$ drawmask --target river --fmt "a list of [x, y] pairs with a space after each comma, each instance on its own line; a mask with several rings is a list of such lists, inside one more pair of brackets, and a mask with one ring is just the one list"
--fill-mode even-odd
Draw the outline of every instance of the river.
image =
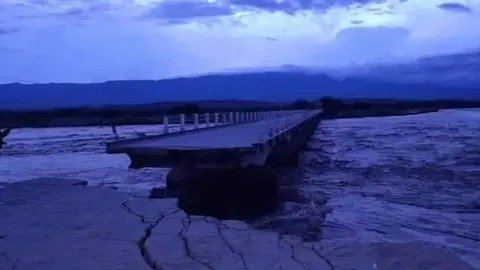
[[[321, 122], [307, 149], [301, 156], [300, 167], [282, 170], [287, 176], [294, 179], [295, 185], [307, 200], [301, 203], [291, 203], [273, 216], [277, 219], [281, 217], [284, 222], [278, 226], [286, 233], [298, 234], [307, 238], [349, 242], [355, 241], [365, 243], [384, 241], [398, 242], [420, 241], [452, 250], [473, 266], [480, 267], [480, 110], [466, 109], [462, 110], [444, 110], [439, 112], [418, 115], [390, 117], [326, 120]], [[40, 177], [66, 178], [87, 180], [90, 185], [109, 186], [137, 194], [146, 194], [150, 188], [163, 185], [167, 169], [150, 169], [132, 170], [128, 169], [129, 160], [125, 155], [105, 155], [105, 143], [115, 139], [110, 127], [81, 127], [76, 128], [19, 129], [12, 131], [0, 156], [0, 182], [22, 181]], [[119, 136], [127, 138], [160, 132], [161, 126], [118, 126]], [[324, 219], [317, 219], [324, 211], [325, 197], [327, 206], [332, 210]]]

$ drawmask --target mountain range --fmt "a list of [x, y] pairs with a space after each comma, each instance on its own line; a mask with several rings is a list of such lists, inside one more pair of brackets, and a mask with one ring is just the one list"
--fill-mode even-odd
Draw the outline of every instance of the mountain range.
[[48, 109], [62, 107], [96, 106], [111, 105], [124, 105], [171, 101], [217, 100], [235, 99], [253, 100], [279, 102], [288, 102], [298, 99], [318, 99], [324, 96], [330, 96], [338, 98], [439, 99], [480, 99], [480, 86], [476, 85], [462, 86], [456, 86], [432, 83], [385, 81], [362, 77], [335, 78], [321, 73], [304, 72], [300, 70], [220, 74], [214, 74], [195, 77], [158, 80], [130, 81], [110, 81], [102, 83], [78, 84], [73, 83], [23, 84], [17, 83], [0, 85], [0, 109]]

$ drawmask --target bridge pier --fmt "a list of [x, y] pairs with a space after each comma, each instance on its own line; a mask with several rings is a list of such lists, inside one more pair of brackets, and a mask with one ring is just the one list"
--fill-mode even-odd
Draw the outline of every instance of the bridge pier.
[[179, 190], [184, 186], [185, 182], [194, 169], [193, 168], [173, 167], [169, 172], [166, 177], [166, 185], [167, 189], [172, 190]]
[[252, 167], [233, 169], [205, 169], [191, 168], [187, 170], [178, 168], [173, 169], [168, 178], [170, 182], [170, 186], [178, 187], [178, 203], [179, 207], [189, 214], [196, 215], [207, 215], [220, 218], [237, 219], [247, 219], [262, 215], [274, 210], [278, 205], [278, 180], [274, 171], [268, 167], [250, 166]]

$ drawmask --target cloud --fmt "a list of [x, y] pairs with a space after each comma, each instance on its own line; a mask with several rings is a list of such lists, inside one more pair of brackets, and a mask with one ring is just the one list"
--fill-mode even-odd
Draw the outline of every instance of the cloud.
[[[408, 61], [422, 56], [454, 53], [470, 48], [480, 47], [480, 33], [475, 26], [480, 24], [480, 16], [467, 16], [460, 12], [444, 12], [437, 4], [459, 0], [240, 0], [0, 0], [0, 60], [0, 75], [41, 82], [58, 81], [86, 82], [121, 79], [154, 79], [222, 71], [233, 68], [275, 67], [288, 64], [321, 67], [346, 66], [352, 63], [360, 64]], [[473, 14], [480, 9], [480, 1], [468, 0], [461, 3], [467, 3]], [[37, 67], [38, 72], [31, 72], [31, 67]]]
[[335, 50], [335, 55], [340, 55], [352, 62], [383, 62], [391, 57], [396, 48], [401, 48], [409, 36], [409, 32], [406, 28], [392, 27], [351, 27], [341, 31], [336, 35], [334, 44]]
[[298, 1], [294, 0], [281, 1], [271, 0], [231, 0], [231, 4], [232, 3], [239, 6], [255, 8], [270, 11], [283, 11], [288, 13], [292, 13], [298, 10], [302, 9], [306, 9], [310, 8], [314, 1], [308, 0], [302, 0]]
[[358, 25], [364, 23], [364, 21], [362, 20], [351, 20], [350, 22], [353, 24]]
[[66, 15], [70, 15], [74, 16], [79, 15], [91, 15], [97, 13], [106, 12], [111, 10], [115, 7], [112, 4], [103, 2], [104, 3], [96, 3], [90, 4], [84, 7], [74, 7], [67, 10], [63, 13], [62, 14]]
[[318, 10], [323, 11], [329, 8], [336, 6], [349, 6], [355, 4], [361, 4], [374, 3], [385, 2], [388, 0], [279, 0], [230, 0], [231, 3], [243, 7], [251, 7], [264, 10], [271, 11], [280, 11], [292, 14], [298, 11], [305, 10]]
[[350, 6], [356, 4], [362, 4], [387, 2], [389, 0], [229, 0], [230, 3], [240, 7], [246, 7], [259, 9], [268, 11], [272, 12], [276, 11], [280, 11], [285, 12], [289, 14], [293, 14], [298, 11], [307, 10], [311, 10], [324, 11], [332, 7], [339, 7]]
[[373, 79], [394, 81], [411, 83], [412, 82], [428, 82], [442, 85], [446, 85], [468, 87], [480, 87], [480, 48], [461, 53], [441, 55], [432, 57], [425, 57], [416, 61], [382, 65], [368, 65], [355, 67], [344, 75], [353, 75]]
[[472, 12], [472, 9], [460, 3], [450, 2], [446, 3], [443, 3], [437, 6], [440, 8], [447, 11], [458, 12], [465, 12], [467, 13]]
[[225, 16], [233, 14], [232, 8], [228, 5], [217, 3], [212, 3], [205, 1], [200, 2], [188, 1], [166, 1], [156, 5], [155, 7], [151, 9], [150, 14], [154, 17], [167, 20], [176, 23], [186, 20], [194, 18], [205, 17], [210, 17]]
[[13, 33], [20, 31], [19, 30], [15, 28], [0, 28], [0, 35], [5, 35]]

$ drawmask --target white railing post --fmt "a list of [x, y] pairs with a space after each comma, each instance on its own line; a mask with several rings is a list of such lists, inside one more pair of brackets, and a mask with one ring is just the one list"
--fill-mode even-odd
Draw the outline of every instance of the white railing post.
[[231, 125], [234, 121], [233, 112], [229, 112], [229, 122]]
[[183, 131], [185, 130], [185, 114], [180, 114], [180, 130]]
[[218, 126], [219, 124], [219, 114], [218, 113], [214, 113], [214, 116], [215, 126]]
[[224, 126], [225, 125], [227, 124], [226, 115], [227, 114], [223, 113], [222, 113], [221, 117], [222, 116], [221, 122]]
[[244, 122], [245, 118], [244, 112], [241, 112], [240, 115], [240, 121], [243, 122]]
[[234, 113], [236, 114], [235, 117], [236, 115], [235, 120], [236, 118], [236, 123], [239, 123], [240, 121], [240, 113], [238, 112]]
[[199, 120], [198, 122], [199, 116], [196, 112], [194, 115], [194, 129], [198, 129], [199, 125]]
[[206, 127], [210, 127], [210, 115], [209, 113], [205, 113], [205, 121]]
[[169, 133], [169, 122], [168, 117], [166, 114], [163, 118], [164, 132], [165, 133]]

